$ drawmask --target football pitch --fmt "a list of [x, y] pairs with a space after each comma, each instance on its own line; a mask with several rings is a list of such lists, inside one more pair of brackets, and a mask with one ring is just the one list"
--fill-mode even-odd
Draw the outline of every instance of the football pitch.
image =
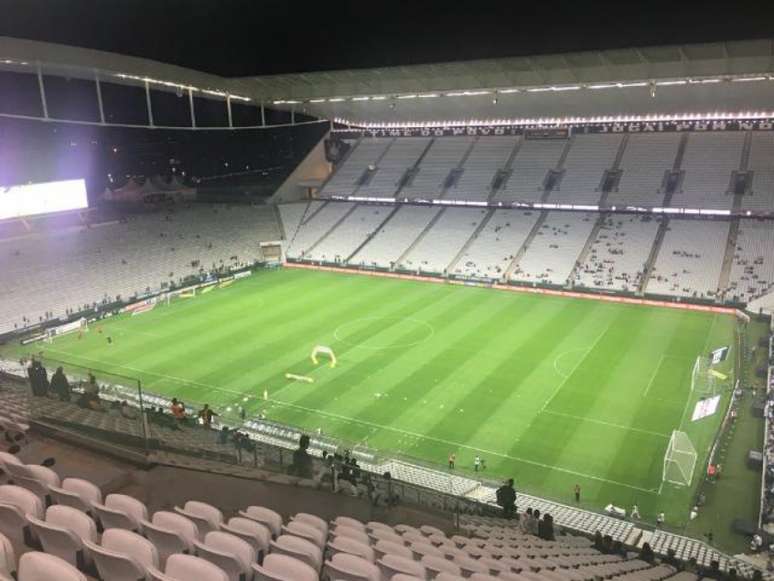
[[[445, 470], [449, 453], [457, 454], [457, 472], [473, 475], [473, 459], [477, 453], [486, 461], [486, 480], [514, 477], [518, 490], [573, 504], [575, 483], [582, 487], [581, 506], [599, 509], [611, 502], [628, 510], [636, 503], [644, 519], [652, 521], [663, 510], [670, 525], [684, 524], [730, 395], [724, 388], [719, 409], [713, 416], [694, 422], [690, 418], [700, 394], [691, 391], [691, 372], [697, 356], [722, 346], [731, 346], [731, 355], [717, 368], [734, 379], [735, 321], [731, 315], [494, 290], [481, 288], [296, 269], [258, 271], [227, 288], [172, 302], [135, 316], [123, 315], [95, 324], [80, 340], [74, 333], [34, 347], [53, 359], [139, 379], [145, 391], [181, 398], [190, 408], [206, 402], [220, 410], [243, 404], [250, 415], [264, 413], [268, 419], [323, 432], [348, 442], [416, 458]], [[691, 486], [662, 485], [663, 457], [674, 429], [686, 430], [700, 456]], [[315, 344], [332, 347], [339, 363], [332, 369], [324, 358], [316, 366], [309, 357]], [[314, 383], [286, 379], [286, 372], [311, 377]]]

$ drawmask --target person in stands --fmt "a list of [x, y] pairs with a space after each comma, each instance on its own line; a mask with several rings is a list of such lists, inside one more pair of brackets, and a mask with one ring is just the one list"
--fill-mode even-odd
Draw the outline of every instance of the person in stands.
[[308, 435], [302, 435], [299, 440], [299, 447], [293, 454], [293, 461], [289, 471], [293, 475], [306, 479], [311, 479], [313, 476], [313, 465], [312, 458], [307, 451], [310, 444], [310, 439]]
[[183, 402], [177, 400], [177, 398], [173, 398], [170, 405], [170, 410], [174, 418], [180, 423], [184, 423], [186, 418], [185, 406], [184, 406]]
[[516, 509], [516, 494], [513, 479], [509, 479], [504, 485], [497, 489], [496, 494], [496, 499], [497, 503], [503, 510], [503, 514], [504, 518], [511, 519], [513, 516]]
[[63, 368], [59, 366], [51, 378], [51, 391], [58, 397], [60, 401], [70, 401], [71, 397], [71, 388], [66, 376], [63, 372]]
[[218, 416], [218, 414], [212, 410], [209, 406], [209, 404], [205, 404], [202, 410], [198, 411], [198, 416], [200, 419], [203, 426], [210, 429], [213, 417]]

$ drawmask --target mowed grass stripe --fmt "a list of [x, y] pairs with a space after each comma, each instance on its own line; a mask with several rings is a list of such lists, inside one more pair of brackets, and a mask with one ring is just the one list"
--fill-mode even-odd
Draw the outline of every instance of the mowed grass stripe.
[[[422, 460], [443, 464], [449, 451], [458, 450], [460, 471], [470, 471], [476, 450], [487, 457], [490, 477], [514, 476], [522, 490], [569, 501], [573, 484], [582, 483], [584, 501], [596, 507], [612, 502], [624, 506], [636, 499], [646, 517], [662, 509], [672, 518], [684, 518], [691, 501], [690, 489], [654, 491], [666, 435], [692, 405], [680, 361], [691, 365], [698, 353], [733, 341], [733, 318], [700, 313], [434, 284], [305, 271], [288, 270], [259, 274], [235, 285], [133, 317], [120, 317], [104, 322], [105, 332], [117, 339], [108, 347], [103, 334], [90, 333], [80, 342], [72, 336], [57, 339], [51, 350], [61, 358], [141, 377], [153, 391], [219, 406], [232, 405], [248, 395], [248, 412], [266, 411], [270, 419], [289, 422], [385, 450], [407, 451]], [[330, 344], [341, 359], [338, 368], [314, 367], [308, 357], [314, 343]], [[695, 426], [698, 447], [705, 453], [721, 414]], [[313, 374], [316, 382], [310, 385], [285, 381], [287, 370]], [[267, 386], [275, 401], [265, 404], [259, 394]], [[643, 395], [651, 378], [657, 376], [650, 393]]]

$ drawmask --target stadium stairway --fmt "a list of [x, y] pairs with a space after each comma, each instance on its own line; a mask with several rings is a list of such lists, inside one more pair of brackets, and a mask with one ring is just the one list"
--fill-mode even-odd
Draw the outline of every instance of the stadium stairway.
[[287, 242], [288, 241], [284, 225], [278, 205], [273, 205], [272, 207], [278, 227], [280, 233], [281, 239]]
[[349, 254], [344, 261], [344, 263], [348, 263], [355, 256], [382, 230], [396, 213], [397, 213], [401, 206], [396, 204], [391, 210], [383, 221], [356, 247], [354, 251]]
[[669, 225], [669, 217], [664, 217], [661, 222], [649, 255], [644, 268], [644, 272], [640, 286], [636, 294], [639, 296], [643, 296], [646, 290], [648, 282], [651, 276], [666, 233]]
[[[393, 138], [381, 152], [375, 160], [373, 160], [372, 165], [379, 169], [379, 164], [385, 157], [388, 153], [391, 148], [396, 142], [397, 138]], [[351, 195], [356, 195], [361, 186], [365, 184], [362, 181], [363, 178], [369, 170], [367, 166], [363, 171], [357, 183], [356, 187], [352, 190]]]
[[[718, 289], [728, 289], [729, 285], [732, 267], [737, 247], [737, 242], [740, 225], [740, 219], [733, 219], [730, 225], [726, 248], [720, 275]], [[723, 297], [719, 296], [718, 301]]]
[[345, 221], [355, 210], [358, 206], [358, 204], [352, 204], [350, 208], [323, 234], [320, 238], [309, 247], [305, 249], [305, 253], [308, 254], [312, 253], [316, 247], [322, 243], [331, 233], [335, 231], [337, 227]]
[[459, 251], [446, 268], [446, 272], [452, 273], [459, 260], [465, 255], [465, 253], [470, 246], [476, 239], [494, 214], [495, 209], [491, 208], [483, 219]]
[[510, 178], [513, 172], [513, 164], [524, 142], [523, 138], [519, 138], [516, 142], [508, 158], [502, 167], [501, 171], [503, 178], [498, 187], [493, 187], [491, 190], [487, 199], [490, 203], [494, 201], [500, 191]]
[[507, 283], [510, 279], [518, 264], [533, 240], [542, 227], [548, 215], [548, 211], [543, 210], [528, 235], [503, 274], [502, 281]]
[[606, 213], [600, 213], [597, 220], [588, 237], [585, 244], [577, 258], [566, 282], [568, 288], [572, 286], [578, 270], [586, 261], [586, 259], [604, 224], [608, 216]]
[[415, 248], [424, 238], [437, 222], [446, 210], [447, 208], [443, 207], [438, 212], [430, 221], [427, 225], [411, 244], [400, 256], [395, 262], [395, 266], [398, 267], [402, 264]]
[[406, 185], [410, 182], [411, 176], [415, 175], [419, 169], [423, 160], [432, 147], [435, 142], [435, 138], [429, 139], [427, 144], [412, 166], [407, 168], [400, 180], [399, 184], [395, 192], [394, 196], [396, 199]]

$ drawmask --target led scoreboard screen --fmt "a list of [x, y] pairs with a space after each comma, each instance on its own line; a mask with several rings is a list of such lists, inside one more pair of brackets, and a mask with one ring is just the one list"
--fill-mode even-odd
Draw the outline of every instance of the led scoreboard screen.
[[7, 187], [0, 186], [0, 220], [81, 209], [88, 207], [87, 193], [84, 179], [63, 181], [22, 185], [18, 185]]

